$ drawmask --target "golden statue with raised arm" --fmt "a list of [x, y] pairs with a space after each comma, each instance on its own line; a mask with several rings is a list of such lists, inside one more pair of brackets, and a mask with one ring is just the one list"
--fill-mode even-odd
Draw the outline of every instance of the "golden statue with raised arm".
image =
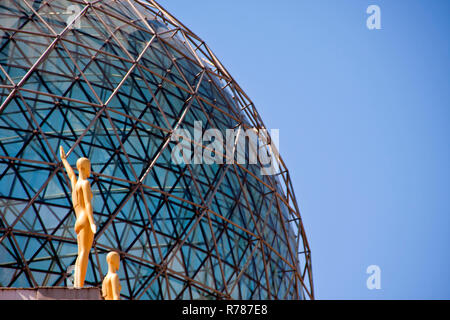
[[119, 279], [117, 272], [119, 270], [120, 262], [120, 257], [117, 252], [111, 251], [113, 252], [109, 252], [106, 258], [108, 265], [108, 272], [104, 279], [102, 283], [102, 295], [105, 300], [120, 300], [120, 293], [121, 287]]
[[77, 160], [76, 165], [79, 173], [78, 180], [72, 168], [69, 164], [62, 146], [60, 146], [60, 157], [69, 177], [71, 183], [73, 207], [76, 215], [75, 231], [77, 235], [78, 253], [75, 266], [74, 287], [77, 288], [83, 288], [88, 264], [90, 250], [91, 250], [96, 229], [93, 216], [93, 208], [91, 202], [93, 196], [88, 178], [91, 172], [91, 165], [89, 159], [82, 157]]

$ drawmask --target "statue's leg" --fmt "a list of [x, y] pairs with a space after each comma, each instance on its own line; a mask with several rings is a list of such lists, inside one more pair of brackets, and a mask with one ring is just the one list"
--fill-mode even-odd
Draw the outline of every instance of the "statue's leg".
[[83, 287], [87, 270], [89, 260], [89, 256], [93, 241], [94, 235], [90, 229], [89, 224], [86, 224], [79, 233], [80, 237], [80, 245], [81, 249], [79, 253], [79, 268], [80, 272], [79, 275], [79, 279], [80, 287]]
[[78, 253], [77, 258], [75, 264], [74, 282], [74, 286], [75, 288], [79, 288], [83, 287], [80, 285], [80, 257], [81, 247], [80, 243], [81, 241], [81, 237], [79, 233], [77, 235]]

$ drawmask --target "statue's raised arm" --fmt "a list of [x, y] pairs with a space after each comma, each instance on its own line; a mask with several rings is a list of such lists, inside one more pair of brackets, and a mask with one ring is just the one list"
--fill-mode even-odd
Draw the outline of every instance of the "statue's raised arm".
[[60, 146], [60, 157], [68, 175], [71, 182], [71, 187], [73, 191], [77, 182], [76, 176], [72, 168], [68, 162], [66, 158], [66, 155], [64, 150], [62, 146]]

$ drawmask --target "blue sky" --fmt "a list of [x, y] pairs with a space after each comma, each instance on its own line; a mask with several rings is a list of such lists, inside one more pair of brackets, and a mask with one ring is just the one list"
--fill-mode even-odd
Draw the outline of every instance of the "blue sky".
[[[254, 102], [268, 128], [279, 128], [281, 153], [290, 171], [312, 252], [316, 299], [450, 299], [450, 152], [450, 85], [449, 81], [450, 69], [450, 1], [426, 0], [367, 1], [363, 0], [281, 0], [277, 1], [237, 0], [218, 1], [204, 0], [160, 0], [160, 4], [204, 40]], [[368, 30], [366, 26], [366, 8], [373, 3], [381, 8], [381, 30]], [[366, 268], [373, 264], [381, 267], [381, 290], [368, 290], [366, 286]]]

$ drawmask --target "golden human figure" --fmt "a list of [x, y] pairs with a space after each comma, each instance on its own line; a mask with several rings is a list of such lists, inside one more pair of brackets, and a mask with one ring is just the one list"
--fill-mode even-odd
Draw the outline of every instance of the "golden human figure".
[[106, 258], [108, 265], [108, 272], [104, 279], [102, 283], [102, 295], [105, 300], [120, 300], [120, 295], [121, 287], [119, 279], [117, 272], [120, 266], [120, 258], [117, 252], [111, 251], [113, 252], [109, 252]]
[[73, 205], [76, 217], [75, 230], [77, 235], [78, 253], [75, 266], [74, 287], [79, 288], [83, 288], [88, 264], [90, 250], [91, 250], [96, 229], [93, 216], [93, 208], [91, 202], [93, 196], [88, 178], [91, 172], [91, 165], [89, 159], [82, 157], [77, 160], [76, 165], [79, 172], [78, 180], [72, 168], [69, 164], [62, 146], [60, 146], [60, 156], [69, 177], [71, 184]]

